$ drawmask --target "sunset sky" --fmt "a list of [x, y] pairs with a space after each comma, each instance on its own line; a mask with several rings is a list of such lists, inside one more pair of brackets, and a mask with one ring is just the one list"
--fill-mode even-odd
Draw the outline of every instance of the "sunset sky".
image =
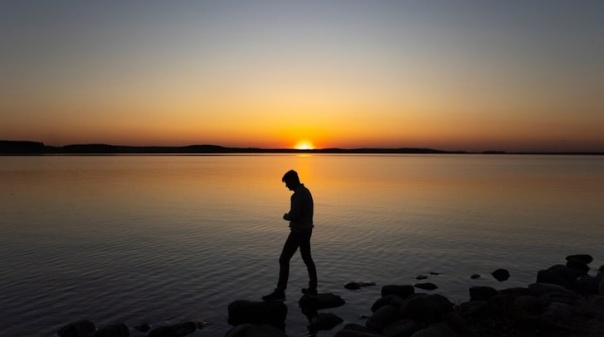
[[317, 148], [340, 147], [427, 147], [445, 150], [568, 151], [604, 151], [604, 1], [537, 0], [533, 1], [381, 1], [377, 0], [275, 1], [62, 1], [0, 0], [0, 139], [41, 141], [49, 145], [100, 143], [119, 145], [176, 145], [209, 144], [244, 147], [287, 148], [305, 140]]

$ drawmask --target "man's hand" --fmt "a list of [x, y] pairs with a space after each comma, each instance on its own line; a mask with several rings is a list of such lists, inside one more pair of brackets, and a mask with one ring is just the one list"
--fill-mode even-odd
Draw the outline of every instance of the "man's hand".
[[283, 215], [283, 219], [289, 221], [290, 219], [289, 215], [290, 214], [286, 213]]

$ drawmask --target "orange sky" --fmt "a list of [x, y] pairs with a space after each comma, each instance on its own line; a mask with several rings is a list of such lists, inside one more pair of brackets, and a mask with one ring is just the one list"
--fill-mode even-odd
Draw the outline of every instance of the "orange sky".
[[103, 143], [127, 145], [173, 145], [212, 144], [228, 146], [273, 148], [292, 147], [303, 139], [318, 147], [427, 147], [448, 150], [567, 151], [604, 151], [604, 103], [600, 93], [604, 87], [603, 2], [575, 5], [561, 0], [536, 3], [514, 2], [468, 5], [439, 1], [428, 4], [354, 1], [328, 3], [313, 1], [301, 3], [274, 2], [194, 3], [177, 1], [166, 3], [78, 3], [58, 1], [42, 6], [17, 2], [0, 4], [0, 36], [6, 47], [0, 57], [0, 139], [41, 141], [51, 146], [78, 143]]

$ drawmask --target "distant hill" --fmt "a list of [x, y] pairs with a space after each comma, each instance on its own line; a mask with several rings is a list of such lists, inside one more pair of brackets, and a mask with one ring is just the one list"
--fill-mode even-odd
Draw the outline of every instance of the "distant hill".
[[18, 141], [0, 140], [0, 155], [29, 155], [62, 154], [84, 155], [89, 154], [109, 155], [116, 154], [218, 154], [241, 153], [315, 153], [338, 154], [489, 154], [493, 155], [506, 154], [563, 154], [604, 155], [604, 152], [532, 152], [528, 153], [497, 151], [469, 152], [461, 151], [446, 151], [428, 148], [355, 148], [351, 149], [331, 148], [308, 150], [284, 149], [274, 149], [231, 147], [226, 147], [215, 145], [163, 146], [126, 146], [102, 144], [78, 144], [62, 146], [48, 146], [40, 142], [28, 141]]

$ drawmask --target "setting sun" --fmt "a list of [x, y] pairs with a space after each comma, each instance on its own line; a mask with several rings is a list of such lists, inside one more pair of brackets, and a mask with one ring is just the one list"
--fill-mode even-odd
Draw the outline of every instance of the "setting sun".
[[313, 144], [310, 141], [306, 140], [302, 140], [298, 142], [297, 142], [294, 148], [298, 150], [313, 150], [314, 148]]

